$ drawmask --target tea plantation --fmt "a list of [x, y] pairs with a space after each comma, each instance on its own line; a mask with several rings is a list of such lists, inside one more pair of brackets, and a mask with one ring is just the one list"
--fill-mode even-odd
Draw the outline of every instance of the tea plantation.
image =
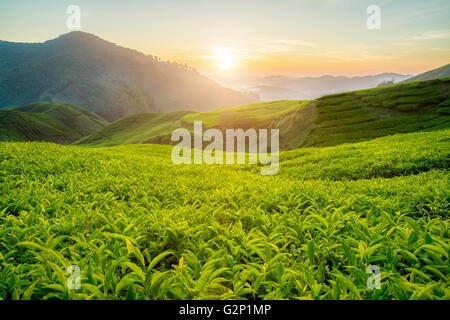
[[[439, 130], [395, 135], [368, 141], [331, 147], [298, 149], [280, 153], [280, 172], [275, 176], [260, 176], [258, 167], [249, 165], [173, 165], [170, 158], [171, 147], [162, 145], [126, 145], [100, 149], [32, 142], [0, 143], [0, 299], [450, 299], [449, 229], [450, 195], [450, 129]], [[350, 116], [359, 112], [355, 104], [374, 102], [375, 97], [361, 95], [339, 104]], [[69, 290], [67, 269], [73, 265], [79, 266], [81, 273], [80, 289]], [[370, 265], [378, 266], [381, 272], [381, 288], [370, 289], [366, 283], [372, 274], [366, 272]], [[327, 103], [317, 107], [322, 117], [327, 118]], [[342, 120], [342, 129], [353, 124]]]
[[412, 82], [377, 88], [336, 94], [309, 101], [291, 100], [266, 102], [205, 112], [189, 112], [145, 113], [137, 114], [120, 119], [96, 132], [77, 141], [73, 144], [97, 147], [107, 147], [124, 144], [146, 143], [177, 144], [170, 139], [173, 129], [184, 128], [192, 131], [194, 121], [202, 121], [203, 127], [220, 129], [223, 133], [229, 128], [256, 129], [269, 129], [274, 128], [280, 130], [280, 150], [292, 150], [300, 147], [319, 146], [329, 146], [364, 141], [397, 133], [415, 132], [421, 130], [437, 130], [450, 128], [450, 77], [432, 80]]

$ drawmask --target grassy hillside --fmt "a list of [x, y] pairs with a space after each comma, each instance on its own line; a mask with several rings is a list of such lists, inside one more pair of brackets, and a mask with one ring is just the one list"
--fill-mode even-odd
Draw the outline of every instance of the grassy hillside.
[[433, 130], [450, 127], [450, 77], [444, 79], [416, 82], [326, 96], [312, 101], [299, 101], [295, 100], [268, 102], [199, 113], [190, 113], [181, 118], [172, 118], [172, 114], [154, 119], [155, 115], [143, 114], [120, 120], [98, 133], [77, 142], [79, 144], [94, 146], [109, 146], [123, 144], [148, 142], [169, 143], [171, 131], [175, 128], [182, 127], [192, 130], [194, 120], [202, 120], [205, 129], [215, 127], [225, 132], [225, 128], [268, 128], [280, 128], [280, 146], [284, 150], [307, 146], [328, 146], [371, 139], [388, 135], [423, 130]]
[[170, 137], [173, 130], [177, 129], [180, 125], [180, 121], [182, 117], [193, 112], [187, 111], [175, 111], [166, 113], [142, 113], [128, 116], [114, 122], [95, 133], [79, 140], [74, 144], [88, 144], [91, 146], [111, 146], [123, 144], [150, 143], [170, 144]]
[[63, 144], [69, 144], [104, 127], [107, 123], [104, 119], [80, 107], [65, 103], [37, 103], [14, 109], [0, 109], [0, 141], [45, 141]]
[[449, 107], [450, 97], [450, 78], [415, 82], [328, 96], [318, 99], [317, 109], [318, 115], [314, 121], [314, 125], [309, 129], [307, 142], [304, 146], [326, 146], [371, 139], [396, 133], [403, 133], [424, 130], [433, 130], [450, 127]]
[[185, 116], [181, 120], [183, 127], [191, 129], [194, 121], [202, 121], [203, 126], [207, 128], [218, 128], [224, 133], [227, 128], [236, 129], [240, 128], [244, 129], [255, 128], [271, 129], [273, 128], [280, 129], [280, 145], [282, 149], [291, 149], [302, 143], [306, 133], [305, 129], [309, 127], [315, 114], [314, 105], [309, 101], [287, 100], [285, 101], [278, 101], [255, 104], [202, 113], [196, 113]]
[[416, 76], [409, 79], [403, 82], [423, 81], [426, 80], [450, 77], [450, 64], [447, 64], [447, 65], [434, 69]]
[[[277, 176], [261, 176], [255, 166], [221, 165], [173, 165], [170, 159], [171, 147], [162, 145], [131, 145], [98, 149], [40, 143], [0, 143], [0, 284], [0, 299], [11, 299], [317, 299], [450, 299], [449, 276], [449, 204], [450, 129], [439, 131], [399, 134], [370, 141], [325, 148], [306, 148], [281, 153], [280, 170]], [[81, 289], [67, 290], [65, 272], [70, 265], [79, 265], [81, 272]], [[369, 265], [378, 265], [381, 271], [381, 290], [369, 290], [366, 284], [369, 275], [366, 271]]]
[[77, 141], [75, 145], [100, 146], [111, 146], [123, 144], [142, 143], [151, 143], [172, 144], [170, 138], [173, 131], [178, 128], [186, 128], [193, 133], [193, 121], [202, 121], [204, 129], [215, 127], [224, 130], [228, 128], [280, 128], [280, 142], [283, 149], [292, 149], [304, 139], [306, 133], [305, 129], [310, 126], [314, 113], [313, 106], [307, 101], [277, 101], [275, 102], [254, 104], [201, 113], [188, 112], [150, 113], [137, 114], [123, 118], [107, 126], [98, 132]]

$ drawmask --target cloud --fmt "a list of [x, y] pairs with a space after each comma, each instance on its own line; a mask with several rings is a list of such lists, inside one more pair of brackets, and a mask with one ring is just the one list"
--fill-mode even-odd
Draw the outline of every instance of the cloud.
[[202, 50], [205, 54], [201, 57], [208, 59], [215, 59], [217, 56], [217, 52], [225, 53], [229, 56], [231, 56], [237, 59], [258, 59], [266, 57], [268, 55], [272, 55], [290, 53], [296, 53], [300, 52], [305, 53], [305, 50], [318, 46], [314, 43], [306, 41], [293, 39], [272, 39], [260, 38], [258, 39], [254, 39], [244, 44], [236, 44], [232, 46], [215, 45], [211, 47], [203, 48]]
[[317, 46], [317, 44], [311, 42], [295, 39], [271, 39], [262, 38], [256, 39], [253, 42], [249, 43], [247, 51], [253, 54], [272, 54], [294, 52], [303, 51], [309, 48], [313, 48]]
[[434, 31], [429, 31], [421, 32], [411, 37], [411, 40], [419, 41], [428, 40], [439, 40], [446, 39], [450, 37], [450, 32], [447, 30], [432, 30]]
[[407, 19], [415, 17], [421, 17], [432, 14], [445, 12], [447, 10], [450, 8], [450, 5], [448, 4], [445, 5], [437, 7], [435, 5], [434, 7], [416, 11], [408, 13], [402, 16], [401, 19]]
[[363, 62], [380, 61], [384, 61], [393, 60], [394, 56], [383, 54], [374, 53], [369, 47], [363, 46], [354, 46], [354, 47], [344, 50], [343, 49], [339, 50], [335, 50], [323, 51], [320, 55], [325, 59], [329, 59], [333, 60], [337, 62]]
[[294, 46], [294, 47], [298, 46], [315, 47], [316, 45], [315, 43], [299, 40], [293, 40], [280, 39], [276, 40], [272, 40], [273, 43], [282, 45], [291, 46], [291, 47]]

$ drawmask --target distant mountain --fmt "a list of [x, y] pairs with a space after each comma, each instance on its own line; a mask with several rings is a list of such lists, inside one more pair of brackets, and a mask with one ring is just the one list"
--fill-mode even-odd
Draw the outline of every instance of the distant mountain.
[[258, 101], [257, 96], [248, 95], [225, 88], [200, 74], [189, 66], [165, 62], [156, 57], [142, 54], [136, 51], [115, 45], [91, 34], [80, 32], [73, 32], [42, 43], [19, 43], [0, 41], [0, 107], [17, 106], [42, 101], [67, 102], [82, 106], [109, 120], [115, 120], [126, 115], [139, 112], [185, 110], [203, 111]]
[[397, 83], [412, 77], [412, 75], [405, 75], [393, 73], [384, 73], [379, 75], [361, 76], [356, 77], [336, 76], [306, 77], [272, 76], [264, 77], [224, 78], [226, 77], [212, 77], [217, 81], [223, 85], [235, 90], [248, 91], [259, 94], [261, 101], [269, 101], [283, 99], [315, 99], [328, 94], [333, 94], [357, 90], [373, 88], [377, 87], [381, 83], [391, 81]]
[[289, 89], [272, 86], [266, 85], [261, 85], [251, 88], [247, 89], [248, 92], [253, 92], [256, 94], [258, 94], [261, 101], [267, 101], [284, 100], [299, 99], [300, 93], [296, 91]]
[[80, 107], [66, 103], [37, 103], [14, 109], [6, 108], [0, 109], [0, 141], [42, 141], [53, 142], [63, 144], [69, 144], [104, 127], [108, 122], [96, 115]]
[[280, 149], [285, 150], [310, 146], [328, 146], [366, 140], [399, 133], [450, 128], [450, 78], [436, 80], [422, 81], [405, 84], [399, 84], [326, 96], [310, 101], [291, 100], [267, 102], [206, 112], [185, 114], [181, 113], [139, 114], [126, 117], [115, 122], [95, 133], [76, 142], [76, 144], [92, 146], [109, 146], [136, 143], [151, 143], [172, 144], [170, 138], [172, 129], [182, 127], [192, 131], [194, 121], [202, 121], [204, 129], [216, 128], [224, 132], [228, 128], [256, 129], [263, 128], [276, 128], [280, 130]]
[[446, 65], [426, 72], [411, 78], [403, 82], [421, 81], [441, 78], [450, 77], [450, 64]]

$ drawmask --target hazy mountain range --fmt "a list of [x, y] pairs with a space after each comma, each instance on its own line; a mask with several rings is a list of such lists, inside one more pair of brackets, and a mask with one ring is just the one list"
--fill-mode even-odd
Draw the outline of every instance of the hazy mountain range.
[[139, 112], [182, 110], [206, 111], [222, 107], [244, 104], [259, 101], [256, 95], [251, 96], [223, 87], [187, 66], [174, 63], [164, 62], [156, 57], [142, 54], [136, 51], [115, 45], [91, 34], [80, 32], [73, 32], [42, 43], [20, 43], [0, 41], [0, 107], [13, 107], [41, 101], [60, 102], [68, 102], [84, 107], [108, 120], [115, 120], [123, 116]]
[[250, 92], [259, 94], [261, 101], [268, 101], [288, 99], [315, 99], [325, 95], [376, 87], [384, 81], [392, 81], [397, 84], [414, 76], [410, 75], [405, 75], [394, 73], [385, 73], [377, 75], [361, 76], [356, 77], [336, 76], [304, 77], [277, 76], [259, 77], [251, 77], [231, 78], [216, 76], [210, 77], [224, 86], [245, 92]]
[[436, 69], [415, 77], [393, 73], [385, 73], [378, 75], [354, 77], [337, 76], [303, 77], [276, 76], [264, 77], [229, 78], [214, 76], [212, 80], [186, 65], [162, 61], [156, 57], [125, 48], [104, 40], [94, 35], [82, 32], [73, 32], [42, 43], [21, 43], [0, 41], [0, 107], [16, 107], [39, 102], [63, 102], [70, 103], [83, 107], [107, 120], [112, 121], [128, 115], [145, 112], [166, 112], [182, 110], [199, 111], [207, 111], [264, 101], [299, 99], [313, 99], [326, 95], [376, 87], [386, 81], [399, 82], [429, 79], [450, 76], [450, 69], [449, 65]]

